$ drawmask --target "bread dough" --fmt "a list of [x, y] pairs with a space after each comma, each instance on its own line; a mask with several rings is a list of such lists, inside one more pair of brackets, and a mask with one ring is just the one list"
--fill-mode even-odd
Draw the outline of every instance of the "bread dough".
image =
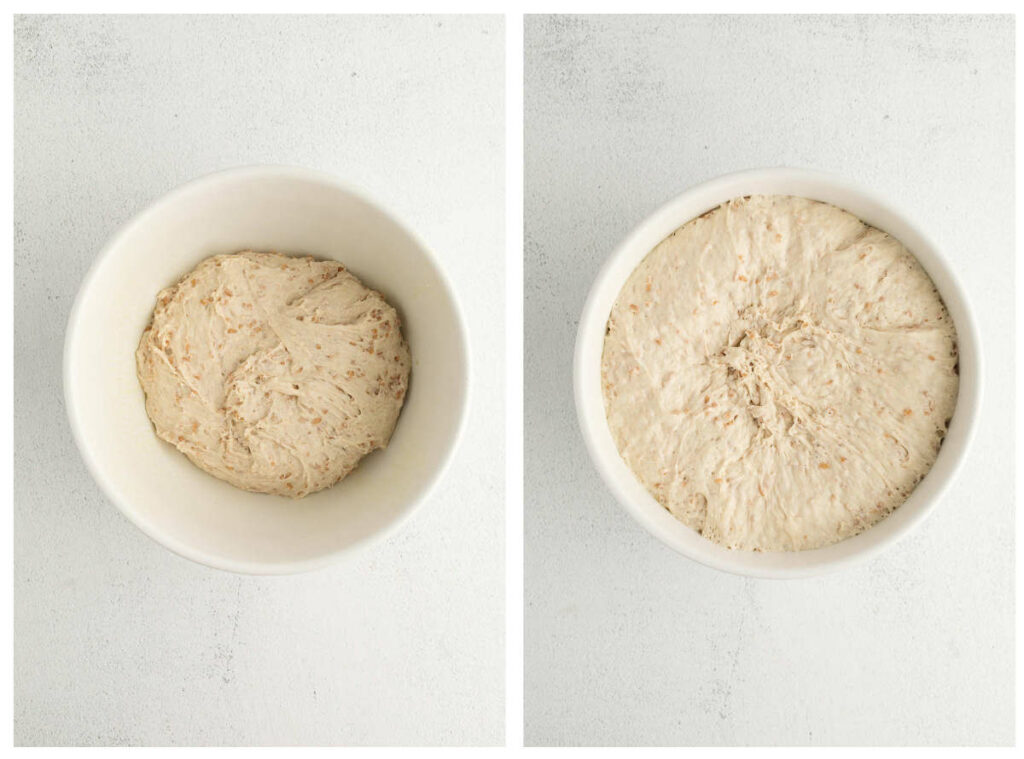
[[351, 472], [365, 455], [388, 444], [406, 394], [411, 360], [395, 309], [336, 262], [246, 251], [207, 259], [175, 285], [162, 291], [137, 351], [137, 370], [146, 398], [146, 408], [158, 436], [176, 446], [198, 467], [240, 488], [250, 491], [300, 497], [333, 485]]
[[834, 206], [797, 197], [755, 196], [729, 202], [678, 229], [651, 252], [628, 278], [610, 314], [602, 359], [602, 383], [609, 427], [621, 456], [651, 494], [680, 521], [727, 548], [758, 551], [796, 551], [830, 545], [869, 528], [899, 506], [933, 465], [954, 408], [958, 387], [956, 328], [933, 284], [918, 262], [898, 241]]

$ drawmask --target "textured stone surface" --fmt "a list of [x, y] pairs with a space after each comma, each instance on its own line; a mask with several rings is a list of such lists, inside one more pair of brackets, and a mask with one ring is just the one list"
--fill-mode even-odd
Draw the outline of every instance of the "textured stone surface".
[[[1007, 17], [654, 17], [528, 17], [526, 24], [526, 435], [525, 717], [528, 744], [1007, 744], [1013, 741], [1014, 687], [1013, 502], [1013, 21]], [[633, 522], [601, 485], [580, 441], [572, 402], [571, 355], [579, 312], [597, 268], [626, 233], [659, 204], [695, 183], [734, 170], [777, 164], [833, 171], [897, 199], [950, 256], [974, 302], [986, 359], [985, 401], [977, 437], [962, 473], [927, 523], [910, 538], [867, 566], [815, 580], [776, 582], [743, 579], [709, 570], [674, 554]]]
[[[14, 729], [16, 744], [174, 744], [497, 743], [503, 741], [503, 460], [503, 338], [503, 26], [501, 18], [245, 17], [34, 17], [15, 20], [15, 438], [15, 576]], [[66, 317], [82, 277], [105, 240], [138, 209], [188, 178], [246, 163], [287, 163], [325, 169], [363, 187], [421, 235], [441, 258], [459, 293], [470, 328], [473, 380], [470, 420], [452, 467], [433, 497], [399, 534], [331, 568], [303, 576], [267, 579], [234, 576], [187, 562], [149, 540], [110, 505], [89, 476], [71, 439], [62, 399], [61, 354]]]

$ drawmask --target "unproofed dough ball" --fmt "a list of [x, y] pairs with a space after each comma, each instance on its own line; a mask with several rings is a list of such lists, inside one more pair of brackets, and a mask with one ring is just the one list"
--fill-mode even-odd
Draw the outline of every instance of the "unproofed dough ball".
[[622, 457], [650, 493], [677, 518], [714, 542], [737, 550], [792, 551], [826, 546], [869, 528], [899, 506], [934, 463], [956, 402], [958, 386], [956, 333], [953, 322], [927, 273], [900, 242], [834, 206], [797, 197], [756, 196], [729, 202], [676, 230], [645, 258], [625, 283], [611, 312], [601, 363], [608, 425]]
[[411, 357], [394, 307], [335, 262], [247, 251], [208, 258], [178, 283], [159, 294], [152, 321], [143, 334], [136, 356], [138, 375], [146, 397], [146, 408], [158, 436], [176, 446], [203, 470], [244, 490], [298, 497], [331, 486], [351, 472], [365, 455], [388, 444], [407, 391]]

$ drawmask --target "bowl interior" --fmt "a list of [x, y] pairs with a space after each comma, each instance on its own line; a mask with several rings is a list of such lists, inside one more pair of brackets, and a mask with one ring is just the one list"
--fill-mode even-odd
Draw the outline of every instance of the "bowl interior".
[[[575, 359], [575, 387], [578, 416], [586, 445], [602, 478], [620, 503], [651, 533], [681, 553], [714, 568], [752, 576], [784, 578], [823, 573], [869, 557], [894, 542], [922, 520], [955, 474], [970, 438], [979, 402], [981, 365], [975, 328], [965, 297], [952, 272], [931, 242], [903, 217], [873, 195], [833, 177], [815, 172], [791, 169], [769, 169], [729, 175], [694, 188], [657, 210], [625, 240], [601, 270], [591, 291], [580, 322]], [[607, 424], [600, 381], [603, 344], [608, 315], [625, 281], [644, 257], [665, 237], [688, 221], [730, 199], [753, 194], [794, 195], [834, 204], [900, 240], [915, 255], [934, 281], [957, 327], [960, 358], [960, 383], [956, 408], [942, 448], [932, 469], [898, 510], [865, 532], [831, 546], [808, 551], [784, 553], [733, 552], [706, 539], [673, 517], [650, 495], [621, 458]]]
[[[301, 170], [256, 168], [217, 173], [173, 191], [130, 222], [100, 255], [83, 284], [69, 323], [65, 359], [65, 389], [72, 428], [87, 463], [105, 492], [145, 532], [178, 553], [214, 566], [246, 572], [288, 572], [312, 567], [397, 523], [426, 495], [446, 464], [461, 427], [467, 391], [467, 360], [463, 327], [452, 292], [430, 254], [407, 232], [382, 211], [329, 178]], [[369, 286], [379, 290], [399, 311], [412, 356], [410, 388], [389, 447], [368, 456], [352, 474], [336, 486], [299, 500], [241, 491], [201, 471], [153, 432], [135, 370], [135, 351], [160, 289], [174, 283], [207, 256], [246, 249], [302, 254], [340, 261]]]

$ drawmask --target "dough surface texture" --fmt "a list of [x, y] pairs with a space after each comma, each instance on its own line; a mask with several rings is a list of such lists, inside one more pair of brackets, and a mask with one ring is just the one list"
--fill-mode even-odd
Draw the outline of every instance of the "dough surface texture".
[[158, 436], [178, 447], [196, 466], [241, 489], [297, 498], [333, 485], [351, 472], [365, 455], [388, 444], [405, 397], [410, 371], [410, 356], [395, 309], [337, 262], [245, 251], [206, 259], [177, 284], [160, 292], [150, 325], [145, 329], [136, 354], [138, 376], [146, 397], [146, 409]]
[[834, 206], [797, 197], [756, 196], [732, 200], [681, 227], [652, 250], [629, 277], [610, 313], [602, 358], [602, 382], [608, 425], [622, 458], [648, 491], [679, 520], [711, 540], [734, 550], [797, 551], [826, 546], [865, 531], [900, 506], [934, 463], [955, 406], [959, 380], [955, 326], [926, 271], [900, 242]]

